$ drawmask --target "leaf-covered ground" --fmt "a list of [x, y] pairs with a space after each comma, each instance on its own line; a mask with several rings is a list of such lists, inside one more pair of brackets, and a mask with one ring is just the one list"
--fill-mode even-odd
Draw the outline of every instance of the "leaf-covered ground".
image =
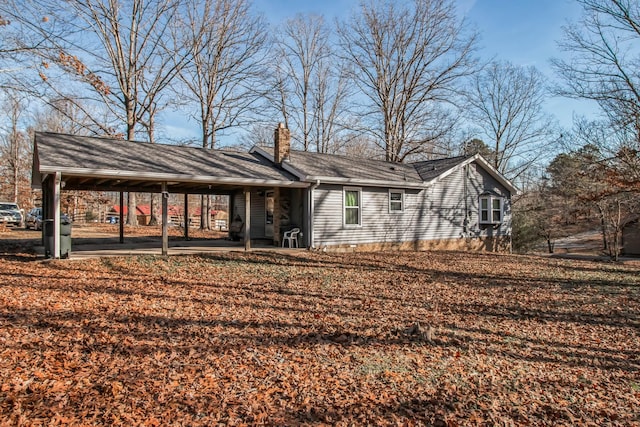
[[505, 425], [640, 425], [640, 276], [638, 266], [521, 256], [449, 252], [324, 254], [255, 252], [193, 256], [109, 258], [84, 261], [41, 261], [30, 255], [5, 257], [0, 262], [0, 425]]

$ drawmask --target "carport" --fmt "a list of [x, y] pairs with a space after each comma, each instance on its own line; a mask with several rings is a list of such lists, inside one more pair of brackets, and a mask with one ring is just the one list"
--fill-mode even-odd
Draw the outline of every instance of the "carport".
[[[189, 194], [244, 195], [244, 250], [251, 250], [251, 193], [258, 191], [279, 190], [283, 188], [306, 188], [310, 184], [298, 181], [293, 175], [257, 154], [226, 150], [212, 150], [201, 148], [128, 141], [109, 138], [86, 137], [46, 132], [36, 132], [34, 140], [32, 187], [42, 189], [43, 201], [43, 219], [53, 220], [53, 257], [60, 258], [60, 205], [62, 192], [72, 190], [120, 192], [121, 213], [125, 192], [150, 193], [162, 194], [161, 202], [162, 230], [162, 255], [168, 255], [168, 194], [185, 194], [185, 210], [188, 209], [186, 201]], [[120, 220], [120, 242], [124, 243], [124, 223]]]

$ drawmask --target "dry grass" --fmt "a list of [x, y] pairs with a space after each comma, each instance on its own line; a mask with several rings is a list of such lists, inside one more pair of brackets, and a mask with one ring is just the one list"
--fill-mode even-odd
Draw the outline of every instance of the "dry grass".
[[5, 257], [0, 275], [0, 420], [6, 425], [355, 425], [640, 425], [640, 278], [638, 266], [517, 256], [452, 252], [429, 252], [329, 254], [252, 253], [205, 256], [139, 257], [45, 262], [28, 255]]

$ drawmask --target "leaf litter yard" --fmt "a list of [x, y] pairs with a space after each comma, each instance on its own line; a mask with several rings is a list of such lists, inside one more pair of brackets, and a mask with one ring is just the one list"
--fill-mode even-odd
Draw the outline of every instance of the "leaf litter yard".
[[41, 261], [30, 255], [4, 255], [0, 276], [0, 425], [502, 425], [640, 425], [640, 277], [638, 264], [618, 264], [509, 255], [426, 252], [327, 254], [304, 252], [288, 253], [250, 252], [194, 256], [105, 258], [80, 261]]

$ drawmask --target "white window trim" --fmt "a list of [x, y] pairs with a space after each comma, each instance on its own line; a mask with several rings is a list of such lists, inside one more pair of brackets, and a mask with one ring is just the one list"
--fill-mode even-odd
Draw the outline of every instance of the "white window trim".
[[[495, 195], [483, 195], [479, 197], [478, 211], [479, 217], [479, 224], [484, 225], [498, 225], [503, 223], [504, 219], [504, 197], [499, 196]], [[495, 221], [493, 217], [493, 200], [499, 200], [500, 204], [500, 221]], [[486, 210], [488, 214], [487, 216], [488, 220], [482, 220], [482, 214], [485, 209], [482, 208], [482, 202], [483, 198], [487, 200], [487, 208]]]
[[[343, 227], [348, 228], [357, 228], [362, 226], [362, 205], [363, 201], [362, 192], [362, 187], [343, 187], [343, 199], [342, 201], [343, 207], [342, 211], [343, 215]], [[358, 193], [358, 224], [346, 224], [346, 212], [347, 208], [346, 203], [346, 191], [354, 191]]]
[[[400, 214], [405, 212], [405, 191], [402, 189], [389, 189], [388, 192], [388, 212], [391, 214]], [[392, 202], [391, 195], [393, 193], [400, 193], [401, 195], [401, 201], [400, 199], [401, 209], [399, 210], [393, 210], [391, 206], [392, 206]], [[394, 201], [397, 202], [399, 201]]]

